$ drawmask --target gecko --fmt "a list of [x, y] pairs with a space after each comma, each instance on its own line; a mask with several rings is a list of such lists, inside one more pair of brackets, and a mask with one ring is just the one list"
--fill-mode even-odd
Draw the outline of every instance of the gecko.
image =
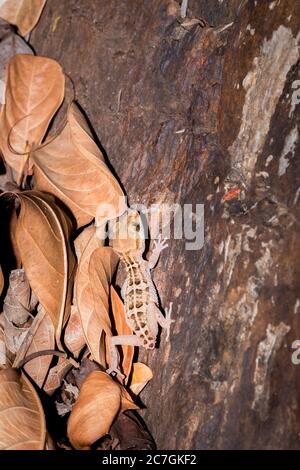
[[129, 209], [111, 225], [110, 232], [110, 244], [125, 265], [127, 275], [121, 291], [121, 295], [124, 301], [126, 321], [128, 325], [132, 330], [134, 334], [130, 335], [116, 336], [110, 337], [111, 366], [107, 371], [108, 374], [117, 373], [124, 379], [124, 375], [117, 369], [118, 361], [117, 345], [128, 345], [142, 347], [152, 351], [155, 347], [159, 325], [167, 330], [167, 341], [169, 340], [170, 330], [170, 326], [174, 320], [171, 320], [172, 302], [166, 312], [166, 317], [160, 312], [158, 295], [151, 276], [151, 271], [156, 265], [163, 250], [168, 247], [165, 240], [158, 239], [148, 261], [143, 256], [145, 249], [145, 233], [142, 220], [138, 211]]

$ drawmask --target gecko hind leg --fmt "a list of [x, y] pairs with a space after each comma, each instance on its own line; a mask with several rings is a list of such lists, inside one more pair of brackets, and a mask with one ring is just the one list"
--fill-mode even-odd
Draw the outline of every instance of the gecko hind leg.
[[118, 355], [117, 346], [121, 345], [136, 346], [142, 346], [141, 342], [137, 336], [133, 335], [122, 335], [118, 336], [113, 336], [109, 338], [110, 347], [111, 365], [106, 371], [109, 375], [113, 373], [118, 374], [123, 380], [125, 377], [118, 368]]
[[173, 304], [174, 303], [170, 302], [169, 307], [165, 309], [166, 314], [165, 318], [159, 309], [155, 310], [156, 317], [157, 321], [162, 328], [166, 329], [167, 336], [166, 337], [166, 341], [169, 341], [170, 334], [170, 330], [171, 324], [175, 322], [174, 321], [171, 317], [172, 310]]

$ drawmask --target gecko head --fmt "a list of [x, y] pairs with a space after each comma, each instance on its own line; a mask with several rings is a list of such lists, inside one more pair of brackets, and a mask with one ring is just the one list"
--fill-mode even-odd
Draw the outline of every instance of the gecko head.
[[129, 208], [124, 214], [109, 223], [109, 234], [110, 244], [114, 250], [120, 254], [133, 251], [143, 252], [145, 249], [145, 231], [143, 222], [139, 212]]

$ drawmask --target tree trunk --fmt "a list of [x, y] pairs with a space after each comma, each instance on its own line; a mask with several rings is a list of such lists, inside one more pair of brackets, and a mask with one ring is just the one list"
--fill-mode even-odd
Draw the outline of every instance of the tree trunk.
[[80, 0], [52, 0], [47, 3], [40, 21], [30, 40], [37, 54], [52, 57], [59, 61], [75, 85], [76, 98], [85, 111], [132, 203], [158, 204], [171, 203], [205, 205], [205, 241], [202, 250], [186, 250], [186, 240], [170, 240], [154, 275], [163, 306], [173, 301], [173, 323], [170, 343], [166, 343], [162, 333], [160, 348], [141, 357], [153, 368], [154, 378], [142, 395], [146, 410], [143, 415], [160, 449], [233, 449], [258, 448], [295, 449], [300, 445], [299, 368], [291, 362], [293, 340], [300, 339], [300, 301], [299, 174], [300, 150], [298, 125], [299, 119], [299, 32], [300, 3], [293, 0], [223, 0], [189, 0], [188, 19], [201, 17], [209, 23], [182, 24], [179, 2], [168, 0]]

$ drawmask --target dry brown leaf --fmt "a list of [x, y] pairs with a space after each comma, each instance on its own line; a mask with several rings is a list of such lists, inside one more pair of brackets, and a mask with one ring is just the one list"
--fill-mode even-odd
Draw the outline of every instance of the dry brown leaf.
[[13, 169], [14, 177], [18, 185], [22, 182], [24, 175], [31, 174], [30, 151], [41, 143], [50, 122], [53, 116], [63, 101], [64, 95], [64, 76], [60, 65], [52, 59], [28, 55], [15, 55], [8, 64], [5, 97], [5, 104], [2, 108], [0, 122], [1, 128], [0, 143], [5, 162]]
[[100, 247], [93, 251], [89, 257], [85, 257], [85, 251], [83, 254], [78, 269], [75, 281], [75, 292], [76, 304], [80, 314], [82, 326], [88, 347], [92, 355], [93, 360], [106, 367], [105, 363], [103, 363], [103, 358], [101, 344], [102, 331], [108, 337], [112, 335], [111, 328], [111, 323], [109, 315], [109, 296], [110, 286], [114, 272], [118, 263], [118, 257], [110, 247]]
[[58, 387], [60, 387], [63, 380], [66, 375], [70, 369], [71, 369], [72, 365], [68, 359], [61, 357], [59, 357], [57, 365], [51, 368], [45, 383], [43, 387], [43, 389], [48, 395], [52, 395]]
[[[95, 250], [103, 245], [103, 241], [98, 239], [96, 235], [96, 230], [95, 226], [90, 226], [83, 230], [83, 231], [76, 239], [74, 243], [78, 263], [78, 267], [75, 278], [74, 285], [74, 290], [75, 304], [81, 318], [81, 325], [83, 317], [88, 318], [91, 314], [91, 303], [89, 299], [91, 299], [92, 295], [89, 277], [89, 264], [91, 255]], [[105, 367], [106, 367], [105, 360], [99, 357], [99, 363]], [[100, 343], [100, 336], [99, 341]]]
[[6, 348], [14, 355], [17, 353], [25, 338], [30, 328], [31, 323], [32, 319], [30, 317], [30, 321], [26, 322], [25, 326], [21, 327], [15, 326], [13, 322], [3, 313], [4, 317], [4, 326], [5, 340]]
[[149, 381], [153, 378], [153, 374], [150, 368], [146, 365], [142, 363], [138, 362], [133, 364], [133, 370], [131, 382], [129, 387], [132, 393], [137, 396], [142, 391]]
[[[85, 228], [74, 242], [75, 250], [78, 262], [78, 267], [74, 282], [74, 295], [76, 308], [80, 316], [81, 324], [82, 327], [81, 315], [79, 305], [80, 305], [84, 316], [88, 316], [88, 312], [89, 302], [86, 300], [92, 297], [91, 288], [89, 282], [89, 263], [91, 255], [97, 248], [103, 246], [104, 242], [97, 237], [95, 225], [90, 226]], [[106, 367], [104, 337], [100, 335], [99, 342], [99, 363], [104, 367]], [[86, 343], [86, 337], [83, 328], [82, 329]]]
[[61, 331], [69, 317], [70, 309], [70, 286], [75, 264], [75, 260], [70, 248], [69, 239], [71, 227], [65, 215], [52, 200], [44, 194], [32, 191], [26, 191], [16, 194], [20, 202], [21, 206], [16, 228], [16, 240], [21, 256], [24, 268], [31, 287], [36, 296], [51, 318], [56, 331], [56, 339], [59, 347]]
[[6, 294], [3, 307], [4, 329], [5, 340], [6, 348], [13, 354], [17, 353], [28, 332], [33, 319], [30, 311], [31, 293], [30, 287], [24, 271], [23, 269], [11, 270], [9, 281], [9, 287]]
[[[31, 307], [31, 291], [29, 283], [25, 273], [23, 269], [18, 269], [10, 271], [9, 281], [9, 285], [6, 296], [4, 300], [3, 312], [6, 317], [17, 326], [20, 326], [27, 322], [30, 315]], [[33, 304], [33, 309], [35, 306]]]
[[[113, 315], [116, 332], [117, 335], [132, 335], [133, 333], [131, 329], [126, 322], [126, 318], [125, 314], [124, 305], [122, 301], [113, 286], [111, 286], [110, 293], [111, 297], [112, 315]], [[126, 378], [125, 384], [127, 383], [131, 371], [133, 358], [134, 354], [134, 346], [124, 345], [119, 347], [122, 349], [122, 357], [121, 370], [124, 374]], [[107, 350], [108, 364], [109, 368], [111, 366], [110, 361], [110, 357], [109, 350]]]
[[18, 217], [17, 218], [17, 213], [14, 203], [10, 208], [9, 229], [11, 245], [11, 248], [13, 252], [15, 260], [15, 264], [17, 269], [20, 269], [22, 265], [22, 262], [19, 250], [16, 242], [15, 235]]
[[[126, 210], [127, 206], [123, 193], [117, 181], [107, 167], [102, 153], [94, 141], [86, 121], [74, 102], [68, 109], [66, 124], [60, 134], [48, 144], [33, 152], [35, 183], [35, 189], [45, 191], [55, 195], [68, 207], [76, 219], [78, 227], [89, 223], [97, 216], [99, 226], [103, 221], [117, 217]], [[109, 204], [108, 210], [101, 212], [102, 204]]]
[[71, 412], [68, 422], [68, 436], [73, 446], [77, 449], [89, 449], [92, 444], [108, 433], [113, 421], [119, 413], [128, 409], [139, 409], [132, 401], [124, 388], [105, 373], [100, 371], [94, 371], [88, 375], [81, 388], [79, 396]]
[[96, 234], [96, 228], [94, 225], [90, 225], [83, 230], [77, 237], [74, 242], [75, 250], [78, 262], [82, 262], [82, 255], [84, 254], [85, 260], [89, 258], [92, 252], [96, 249], [104, 245], [104, 241], [99, 239]]
[[[47, 350], [53, 350], [55, 347], [55, 333], [53, 324], [49, 316], [42, 306], [39, 306], [37, 314], [23, 342], [20, 347], [15, 359], [13, 366], [17, 368], [23, 359], [34, 353]], [[48, 372], [52, 359], [53, 355], [42, 355], [26, 363], [24, 368], [27, 373], [35, 382], [40, 387], [42, 387]]]
[[0, 3], [0, 17], [8, 22], [17, 26], [22, 36], [26, 36], [35, 26], [41, 14], [45, 4], [47, 0], [2, 0]]
[[76, 307], [72, 305], [71, 309], [71, 313], [65, 330], [64, 337], [64, 343], [67, 348], [73, 355], [76, 359], [79, 355], [86, 343], [85, 338], [82, 327], [79, 313]]
[[44, 450], [46, 435], [45, 418], [42, 406], [38, 396], [34, 388], [26, 376], [15, 369], [10, 368], [0, 371], [0, 411], [1, 415], [0, 426], [0, 450]]
[[14, 358], [14, 354], [13, 354], [6, 348], [5, 335], [5, 321], [3, 313], [1, 313], [0, 316], [0, 369], [5, 369], [9, 367], [12, 367], [12, 365]]
[[7, 348], [12, 354], [17, 354], [25, 339], [31, 327], [33, 316], [31, 313], [35, 308], [38, 302], [31, 290], [25, 273], [23, 269], [15, 269], [10, 272], [9, 283], [9, 287], [5, 296], [3, 308], [4, 328], [5, 341]]
[[63, 416], [70, 412], [72, 409], [79, 395], [79, 388], [75, 385], [71, 383], [64, 379], [60, 391], [60, 395], [59, 400], [55, 400], [55, 405], [57, 412], [59, 416]]

